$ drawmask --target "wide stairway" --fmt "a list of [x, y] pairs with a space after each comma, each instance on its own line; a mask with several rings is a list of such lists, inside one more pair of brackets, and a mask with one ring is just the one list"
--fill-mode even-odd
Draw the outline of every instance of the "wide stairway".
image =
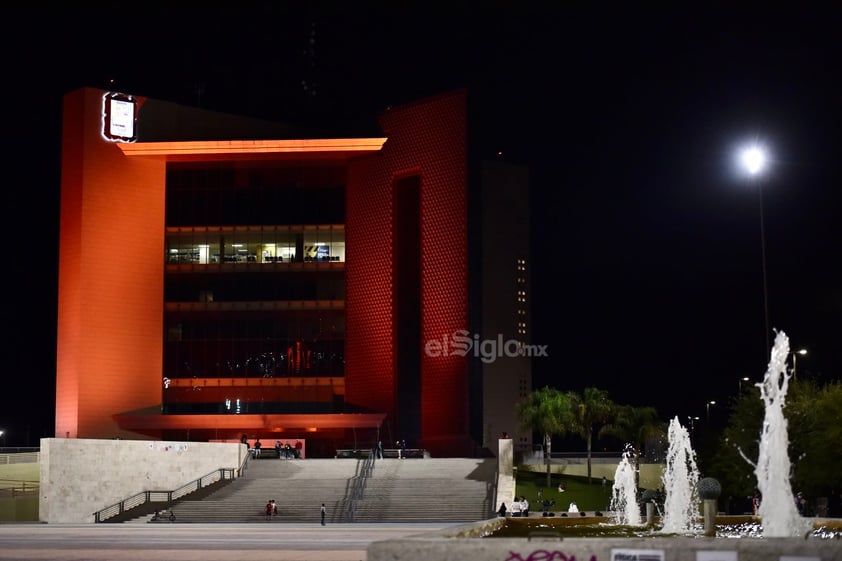
[[[374, 460], [369, 469], [365, 470], [365, 459], [307, 459], [301, 460], [269, 459], [249, 460], [244, 475], [201, 498], [191, 499], [189, 495], [172, 506], [177, 523], [310, 522], [319, 523], [321, 503], [326, 504], [326, 522], [470, 522], [493, 517], [493, 482], [496, 472], [496, 459], [445, 458], [441, 459], [387, 459]], [[269, 522], [265, 520], [265, 505], [270, 498], [275, 500], [279, 513]], [[134, 520], [141, 522], [151, 520], [148, 515]], [[361, 476], [367, 470], [368, 477]]]

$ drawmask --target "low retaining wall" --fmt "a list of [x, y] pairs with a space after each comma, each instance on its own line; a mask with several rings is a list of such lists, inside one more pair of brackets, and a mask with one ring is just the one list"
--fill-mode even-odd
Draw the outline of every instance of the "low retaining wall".
[[745, 538], [733, 539], [697, 537], [587, 538], [564, 538], [541, 536], [530, 538], [489, 538], [481, 537], [492, 532], [506, 521], [502, 519], [494, 519], [401, 539], [375, 542], [367, 547], [367, 561], [425, 561], [432, 559], [443, 561], [584, 561], [642, 559], [656, 561], [697, 561], [701, 559], [738, 559], [742, 561], [761, 561], [778, 560], [785, 556], [800, 556], [811, 560], [842, 561], [842, 547], [838, 540], [811, 538]]

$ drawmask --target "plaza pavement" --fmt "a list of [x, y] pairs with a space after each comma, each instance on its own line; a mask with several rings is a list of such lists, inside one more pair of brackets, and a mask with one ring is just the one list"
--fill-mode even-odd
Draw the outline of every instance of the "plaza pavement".
[[366, 548], [371, 542], [396, 539], [440, 530], [459, 524], [443, 523], [358, 523], [354, 524], [284, 523], [269, 522], [265, 524], [66, 524], [10, 523], [0, 524], [0, 560], [31, 561], [307, 561], [366, 561]]

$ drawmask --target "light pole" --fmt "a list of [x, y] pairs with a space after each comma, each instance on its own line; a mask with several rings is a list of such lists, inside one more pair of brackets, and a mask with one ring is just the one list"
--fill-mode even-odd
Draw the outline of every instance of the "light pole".
[[694, 437], [694, 433], [695, 421], [699, 420], [699, 416], [688, 416], [687, 418], [689, 422], [690, 430], [690, 435], [691, 441], [692, 441]]
[[739, 393], [742, 394], [742, 386], [743, 382], [747, 382], [749, 381], [749, 377], [741, 377], [739, 381]]
[[748, 172], [752, 179], [752, 184], [757, 188], [759, 204], [762, 270], [764, 313], [764, 317], [766, 348], [764, 354], [764, 362], [767, 353], [771, 351], [770, 340], [770, 334], [768, 300], [765, 234], [764, 216], [762, 190], [758, 180], [760, 174], [764, 169], [766, 165], [766, 155], [764, 150], [756, 144], [743, 150], [741, 157], [744, 167]]
[[797, 355], [807, 355], [808, 351], [806, 349], [802, 348], [792, 354], [793, 364], [793, 378], [797, 380]]
[[717, 403], [714, 401], [708, 401], [706, 405], [706, 421], [709, 426], [710, 422], [710, 407], [711, 405], [715, 405]]

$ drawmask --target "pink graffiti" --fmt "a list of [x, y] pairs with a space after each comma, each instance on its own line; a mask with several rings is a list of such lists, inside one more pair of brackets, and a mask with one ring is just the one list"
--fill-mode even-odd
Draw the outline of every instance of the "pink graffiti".
[[[504, 561], [576, 561], [575, 555], [571, 555], [569, 556], [563, 552], [557, 550], [553, 551], [541, 550], [535, 550], [525, 557], [523, 557], [520, 553], [509, 551], [509, 557]], [[597, 557], [593, 554], [588, 561], [597, 561]]]

